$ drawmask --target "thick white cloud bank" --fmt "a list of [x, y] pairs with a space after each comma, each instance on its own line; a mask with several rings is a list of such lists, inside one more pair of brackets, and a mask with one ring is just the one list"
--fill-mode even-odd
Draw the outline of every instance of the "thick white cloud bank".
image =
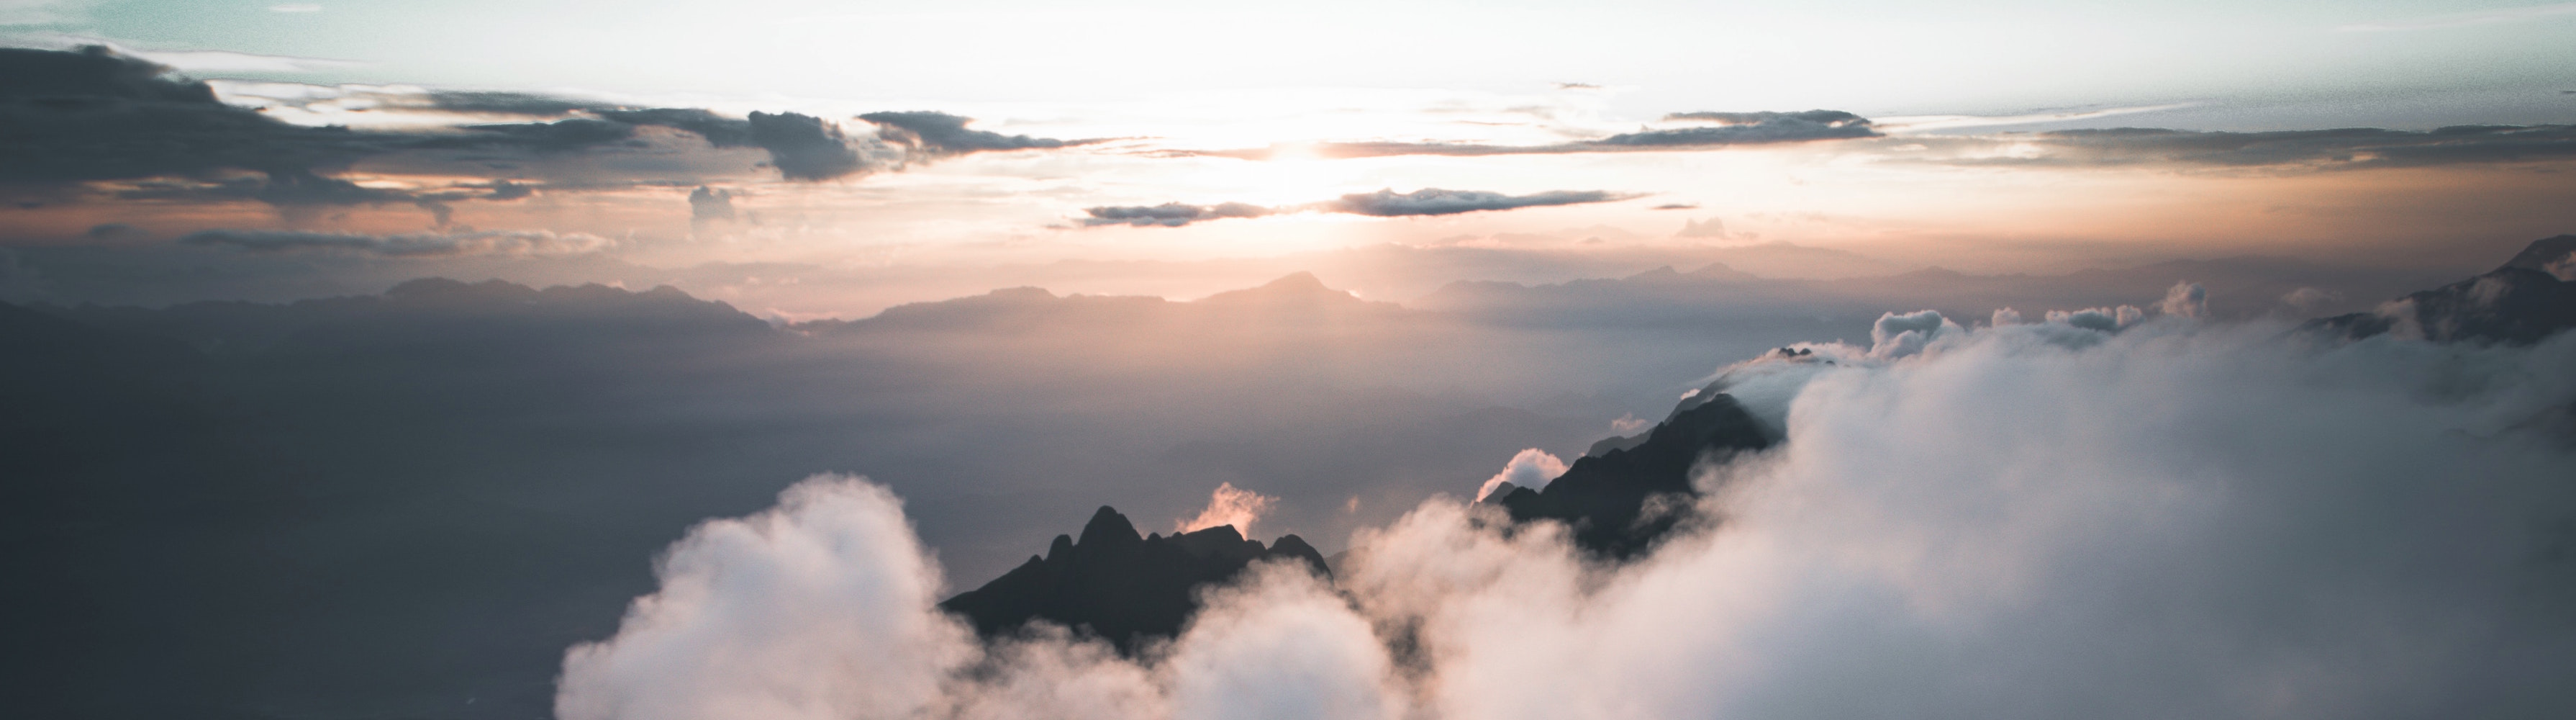
[[1504, 536], [1456, 500], [1433, 500], [1390, 527], [1360, 535], [1336, 591], [1284, 565], [1220, 593], [1180, 639], [1136, 662], [1057, 634], [985, 649], [931, 609], [938, 576], [882, 489], [837, 478], [802, 485], [770, 514], [707, 524], [671, 551], [661, 593], [640, 600], [617, 637], [570, 654], [557, 707], [565, 720], [764, 717], [1533, 718], [2192, 718], [2565, 717], [2576, 713], [2576, 464], [2566, 409], [2576, 393], [2576, 334], [2528, 348], [2480, 348], [2383, 339], [2319, 350], [2270, 326], [2209, 326], [2174, 314], [2110, 333], [2058, 322], [1930, 331], [1913, 353], [1820, 347], [1795, 373], [1742, 368], [1743, 375], [1800, 380], [1778, 389], [1788, 443], [1703, 476], [1710, 518], [1641, 561], [1616, 568], [1582, 561], [1547, 527]]

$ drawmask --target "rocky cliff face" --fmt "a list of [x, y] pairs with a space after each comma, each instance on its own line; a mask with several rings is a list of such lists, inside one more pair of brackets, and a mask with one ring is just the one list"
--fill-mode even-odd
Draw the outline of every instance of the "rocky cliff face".
[[1768, 448], [1776, 442], [1732, 396], [1715, 394], [1684, 407], [1629, 446], [1595, 444], [1599, 453], [1578, 460], [1542, 490], [1523, 488], [1498, 489], [1487, 501], [1499, 503], [1516, 523], [1550, 518], [1569, 524], [1578, 547], [1615, 558], [1625, 558], [1649, 549], [1676, 526], [1685, 513], [1662, 511], [1661, 501], [1686, 503], [1697, 495], [1690, 472], [1703, 459], [1721, 463], [1738, 453]]
[[2498, 269], [2473, 278], [2397, 298], [2372, 311], [2319, 319], [2304, 326], [2307, 330], [2355, 340], [2388, 333], [2442, 342], [2475, 341], [2527, 344], [2576, 325], [2576, 259], [2576, 235], [2563, 235], [2537, 241]]
[[1331, 577], [1323, 556], [1295, 534], [1282, 536], [1271, 546], [1243, 538], [1231, 525], [1168, 536], [1140, 536], [1126, 517], [1103, 505], [1083, 528], [1079, 538], [1057, 535], [1044, 556], [1036, 556], [993, 581], [943, 602], [941, 608], [966, 617], [982, 636], [1006, 635], [1040, 619], [1108, 640], [1125, 652], [1133, 652], [1152, 639], [1176, 636], [1198, 607], [1197, 591], [1203, 586], [1231, 581], [1253, 563], [1268, 560], [1301, 562], [1321, 577]]

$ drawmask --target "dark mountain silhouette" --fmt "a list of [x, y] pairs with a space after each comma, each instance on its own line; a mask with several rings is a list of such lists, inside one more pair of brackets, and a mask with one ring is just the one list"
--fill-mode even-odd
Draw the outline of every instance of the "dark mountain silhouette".
[[2302, 329], [2352, 339], [2395, 333], [2439, 342], [2468, 341], [2529, 344], [2576, 325], [2576, 284], [2559, 276], [2576, 269], [2576, 235], [2562, 235], [2537, 241], [2496, 270], [2442, 287], [2411, 293], [2372, 310], [2313, 320]]
[[[1682, 407], [1632, 445], [1620, 447], [1607, 440], [1594, 446], [1600, 453], [1579, 458], [1567, 471], [1540, 490], [1501, 486], [1488, 501], [1500, 504], [1514, 521], [1555, 520], [1569, 524], [1578, 547], [1615, 558], [1625, 558], [1650, 549], [1686, 516], [1686, 503], [1698, 495], [1690, 471], [1704, 459], [1723, 462], [1740, 452], [1765, 449], [1778, 442], [1731, 395], [1707, 392]], [[1680, 506], [1664, 508], [1666, 502], [1679, 502]]]
[[1271, 547], [1243, 538], [1230, 524], [1166, 537], [1158, 534], [1140, 537], [1126, 517], [1103, 505], [1083, 528], [1079, 539], [1057, 535], [1044, 557], [1036, 556], [993, 581], [943, 602], [941, 608], [965, 616], [984, 637], [1008, 634], [1040, 619], [1106, 638], [1124, 652], [1134, 652], [1153, 639], [1176, 636], [1197, 609], [1199, 588], [1231, 581], [1253, 563], [1266, 560], [1300, 561], [1328, 580], [1332, 574], [1321, 554], [1296, 535], [1283, 535]]

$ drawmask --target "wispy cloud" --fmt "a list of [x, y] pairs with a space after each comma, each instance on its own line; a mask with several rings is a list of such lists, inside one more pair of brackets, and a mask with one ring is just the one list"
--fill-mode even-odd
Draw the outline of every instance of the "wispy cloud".
[[206, 230], [183, 236], [177, 242], [188, 245], [233, 247], [256, 252], [341, 251], [389, 257], [440, 257], [474, 255], [572, 255], [604, 250], [616, 244], [612, 240], [584, 233], [559, 233], [543, 230], [510, 230], [384, 235], [252, 230]]
[[[1480, 156], [1720, 149], [1730, 147], [1880, 137], [1870, 119], [1844, 111], [1810, 110], [1794, 112], [1690, 112], [1669, 114], [1662, 119], [1669, 123], [1692, 123], [1681, 127], [1652, 128], [1571, 142], [1536, 145], [1387, 141], [1335, 142], [1303, 146], [1300, 151], [1318, 158], [1339, 159], [1397, 156]], [[1281, 147], [1259, 149], [1204, 151], [1193, 154], [1265, 160], [1281, 153]]]
[[1957, 157], [1946, 162], [1989, 165], [2127, 165], [2160, 164], [2249, 167], [2264, 166], [2297, 166], [2318, 169], [2406, 167], [2543, 160], [2576, 157], [2576, 125], [2504, 126], [2503, 125], [2449, 126], [2425, 132], [2369, 128], [2252, 132], [2207, 132], [2151, 128], [2082, 129], [1996, 136], [1958, 141], [1957, 146], [2018, 146], [2028, 153]]
[[1408, 193], [1397, 193], [1391, 189], [1345, 195], [1333, 200], [1291, 206], [1269, 207], [1232, 202], [1209, 205], [1194, 205], [1176, 202], [1153, 206], [1108, 206], [1088, 208], [1081, 222], [1084, 226], [1127, 225], [1141, 227], [1179, 227], [1207, 220], [1256, 217], [1295, 212], [1320, 212], [1384, 217], [1431, 216], [1534, 207], [1596, 203], [1632, 199], [1643, 195], [1602, 191], [1550, 191], [1518, 196], [1486, 191], [1468, 191], [1427, 188]]
[[1935, 115], [1874, 118], [1876, 127], [1898, 133], [1965, 128], [2023, 125], [2076, 121], [2187, 108], [2197, 106], [2195, 102], [2150, 105], [2036, 112], [1998, 116], [1956, 115]]

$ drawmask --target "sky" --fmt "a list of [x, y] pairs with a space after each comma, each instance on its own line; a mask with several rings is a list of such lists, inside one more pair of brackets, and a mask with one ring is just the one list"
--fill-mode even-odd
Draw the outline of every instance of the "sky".
[[[862, 317], [886, 306], [989, 290], [943, 279], [998, 269], [1062, 291], [1196, 297], [1269, 279], [1145, 265], [1118, 278], [1062, 270], [1065, 262], [1165, 263], [1283, 257], [1381, 245], [1564, 250], [1699, 247], [1777, 243], [1851, 251], [1908, 268], [2039, 273], [2252, 255], [2464, 271], [2576, 221], [2565, 171], [2576, 114], [2576, 5], [2453, 3], [2073, 3], [1545, 4], [948, 4], [936, 9], [842, 3], [661, 4], [16, 2], [0, 10], [0, 43], [55, 51], [102, 45], [288, 129], [343, 127], [371, 136], [363, 148], [280, 131], [266, 157], [132, 164], [113, 156], [156, 140], [114, 133], [11, 176], [2, 244], [20, 250], [6, 288], [19, 297], [112, 302], [271, 298], [284, 261], [306, 286], [372, 293], [407, 277], [312, 268], [369, 254], [425, 263], [469, 254], [591, 264], [567, 275], [501, 261], [497, 276], [534, 282], [623, 282], [628, 264], [662, 269], [760, 263], [828, 274], [902, 274], [908, 290], [866, 294], [767, 292], [739, 300], [783, 317]], [[105, 252], [132, 277], [178, 266], [242, 281], [160, 299], [79, 290], [99, 254], [53, 260], [69, 247]], [[792, 115], [810, 139], [711, 137], [645, 109]], [[299, 243], [225, 241], [258, 232], [312, 234]], [[1423, 193], [1486, 193], [1468, 204], [1428, 205]], [[1400, 204], [1355, 205], [1347, 198], [1383, 192]]]

